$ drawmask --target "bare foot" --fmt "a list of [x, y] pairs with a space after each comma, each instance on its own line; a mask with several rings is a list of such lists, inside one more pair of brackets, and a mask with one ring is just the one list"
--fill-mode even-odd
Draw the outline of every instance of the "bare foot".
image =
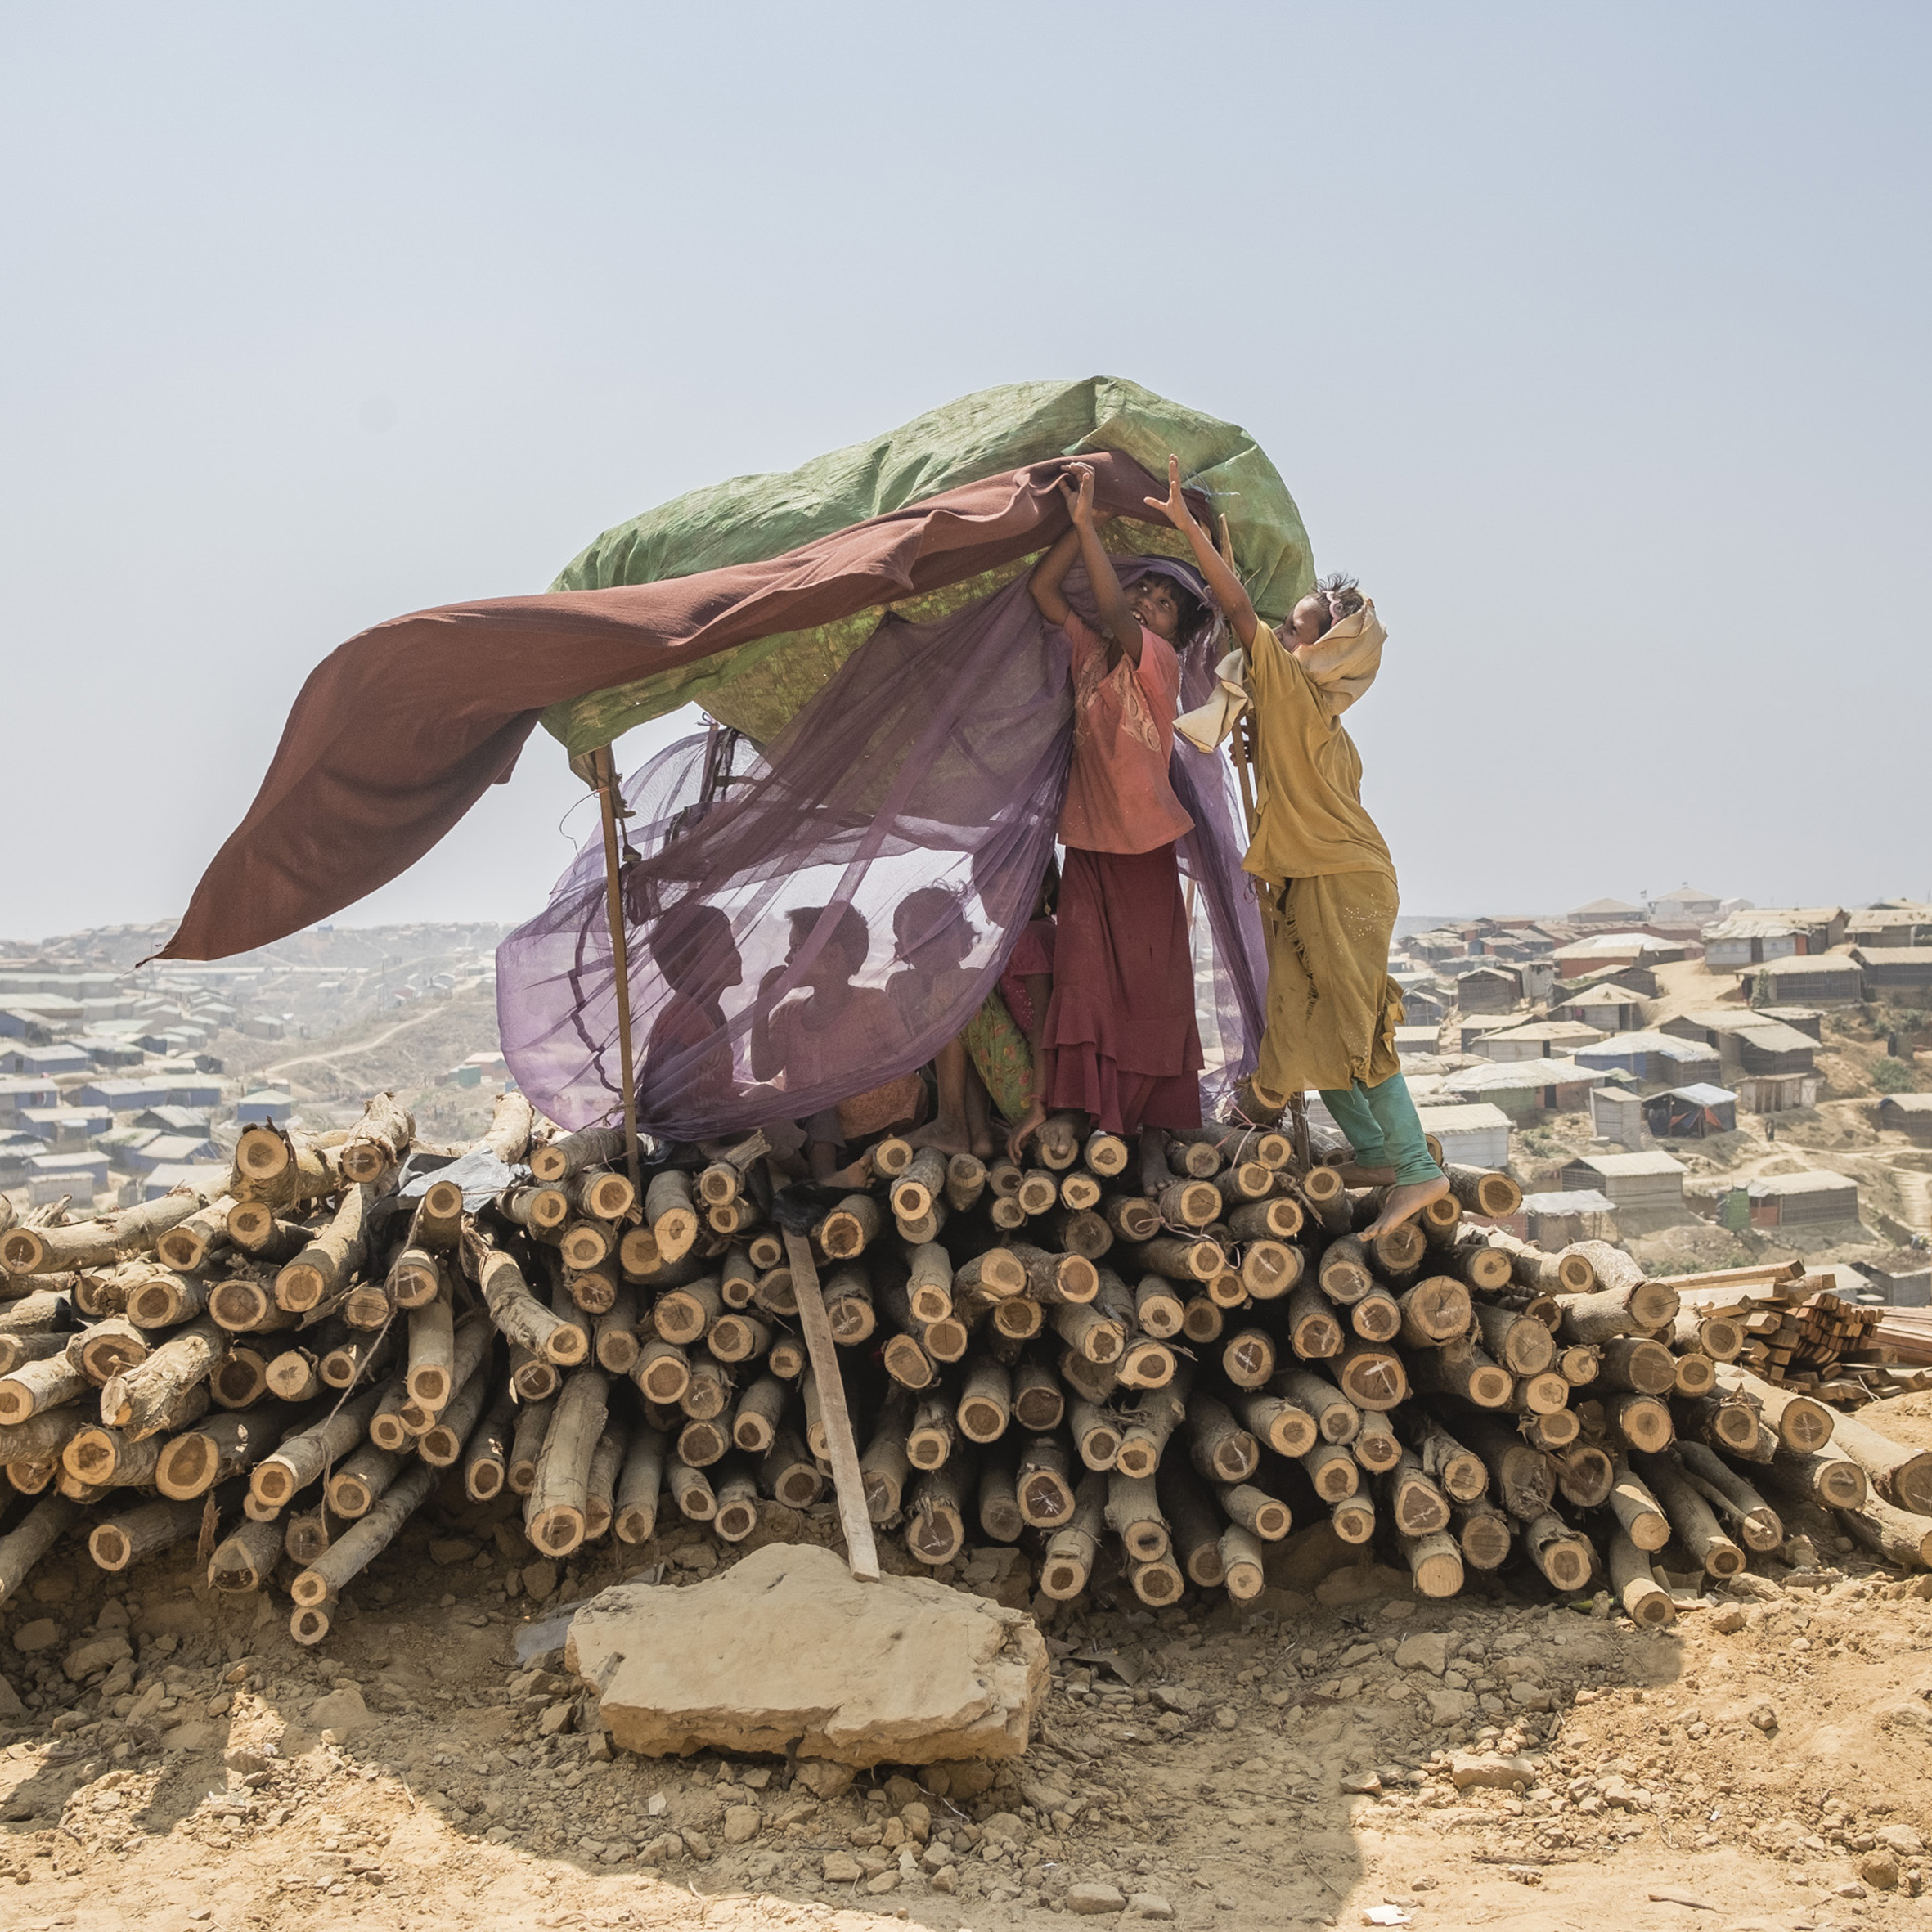
[[1353, 1188], [1381, 1187], [1393, 1184], [1395, 1179], [1395, 1168], [1386, 1166], [1364, 1166], [1354, 1161], [1344, 1161], [1332, 1164], [1347, 1187]]
[[858, 1159], [825, 1176], [824, 1185], [857, 1189], [869, 1186], [874, 1174], [874, 1158], [872, 1150], [867, 1149]]
[[1360, 1237], [1367, 1243], [1375, 1238], [1415, 1216], [1431, 1202], [1445, 1196], [1450, 1190], [1446, 1175], [1439, 1175], [1431, 1182], [1405, 1184], [1392, 1188], [1385, 1198], [1380, 1216]]
[[1173, 1179], [1166, 1161], [1165, 1133], [1157, 1128], [1143, 1128], [1139, 1142], [1139, 1166], [1143, 1195], [1154, 1199]]
[[[915, 1150], [932, 1148], [950, 1154], [969, 1152], [981, 1153], [982, 1149], [975, 1143], [964, 1119], [941, 1117], [924, 1126], [904, 1135], [908, 1144]], [[986, 1139], [986, 1151], [991, 1152], [991, 1139]]]

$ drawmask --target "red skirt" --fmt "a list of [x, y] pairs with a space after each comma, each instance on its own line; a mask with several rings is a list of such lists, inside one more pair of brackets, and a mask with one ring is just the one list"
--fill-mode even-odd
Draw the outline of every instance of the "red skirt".
[[1058, 897], [1053, 994], [1043, 1032], [1045, 1099], [1049, 1108], [1084, 1110], [1107, 1130], [1126, 1134], [1146, 1126], [1178, 1129], [1201, 1124], [1198, 1072], [1204, 1063], [1196, 1019], [1193, 958], [1174, 844], [1125, 856], [1067, 847]]

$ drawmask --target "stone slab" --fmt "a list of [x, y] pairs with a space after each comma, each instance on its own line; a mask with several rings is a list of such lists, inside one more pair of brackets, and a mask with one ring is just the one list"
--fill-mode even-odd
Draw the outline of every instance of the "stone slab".
[[852, 1766], [1013, 1758], [1024, 1752], [1048, 1685], [1047, 1649], [1030, 1615], [919, 1576], [856, 1581], [839, 1554], [815, 1546], [771, 1543], [715, 1577], [692, 1586], [618, 1584], [591, 1600], [571, 1620], [564, 1662], [596, 1692], [603, 1724], [619, 1746], [648, 1755], [689, 1755], [702, 1749], [796, 1755]]

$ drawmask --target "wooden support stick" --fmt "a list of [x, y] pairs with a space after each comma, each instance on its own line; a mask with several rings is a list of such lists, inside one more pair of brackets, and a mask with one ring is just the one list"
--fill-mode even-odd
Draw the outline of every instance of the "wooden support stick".
[[787, 1229], [785, 1240], [800, 1323], [811, 1359], [851, 1573], [861, 1580], [877, 1580], [881, 1574], [851, 1425], [846, 1404], [841, 1368], [810, 1245], [799, 1235]]

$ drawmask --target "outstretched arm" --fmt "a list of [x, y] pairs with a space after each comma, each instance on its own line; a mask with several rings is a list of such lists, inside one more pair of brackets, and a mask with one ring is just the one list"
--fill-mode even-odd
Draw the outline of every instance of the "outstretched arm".
[[1144, 500], [1149, 507], [1162, 511], [1188, 541], [1218, 607], [1243, 649], [1251, 650], [1258, 621], [1254, 608], [1233, 568], [1214, 546], [1206, 529], [1194, 518], [1184, 500], [1177, 457], [1169, 459], [1169, 495], [1166, 501], [1150, 497]]
[[1063, 478], [1059, 486], [1067, 501], [1096, 604], [1100, 629], [1110, 641], [1109, 668], [1124, 654], [1137, 667], [1141, 659], [1143, 633], [1100, 537], [1094, 506], [1094, 474], [1090, 465], [1078, 463], [1071, 466], [1078, 487], [1072, 491]]
[[1049, 624], [1063, 624], [1070, 609], [1060, 587], [1080, 548], [1080, 538], [1077, 528], [1068, 528], [1036, 565], [1029, 579], [1029, 591], [1038, 609]]

